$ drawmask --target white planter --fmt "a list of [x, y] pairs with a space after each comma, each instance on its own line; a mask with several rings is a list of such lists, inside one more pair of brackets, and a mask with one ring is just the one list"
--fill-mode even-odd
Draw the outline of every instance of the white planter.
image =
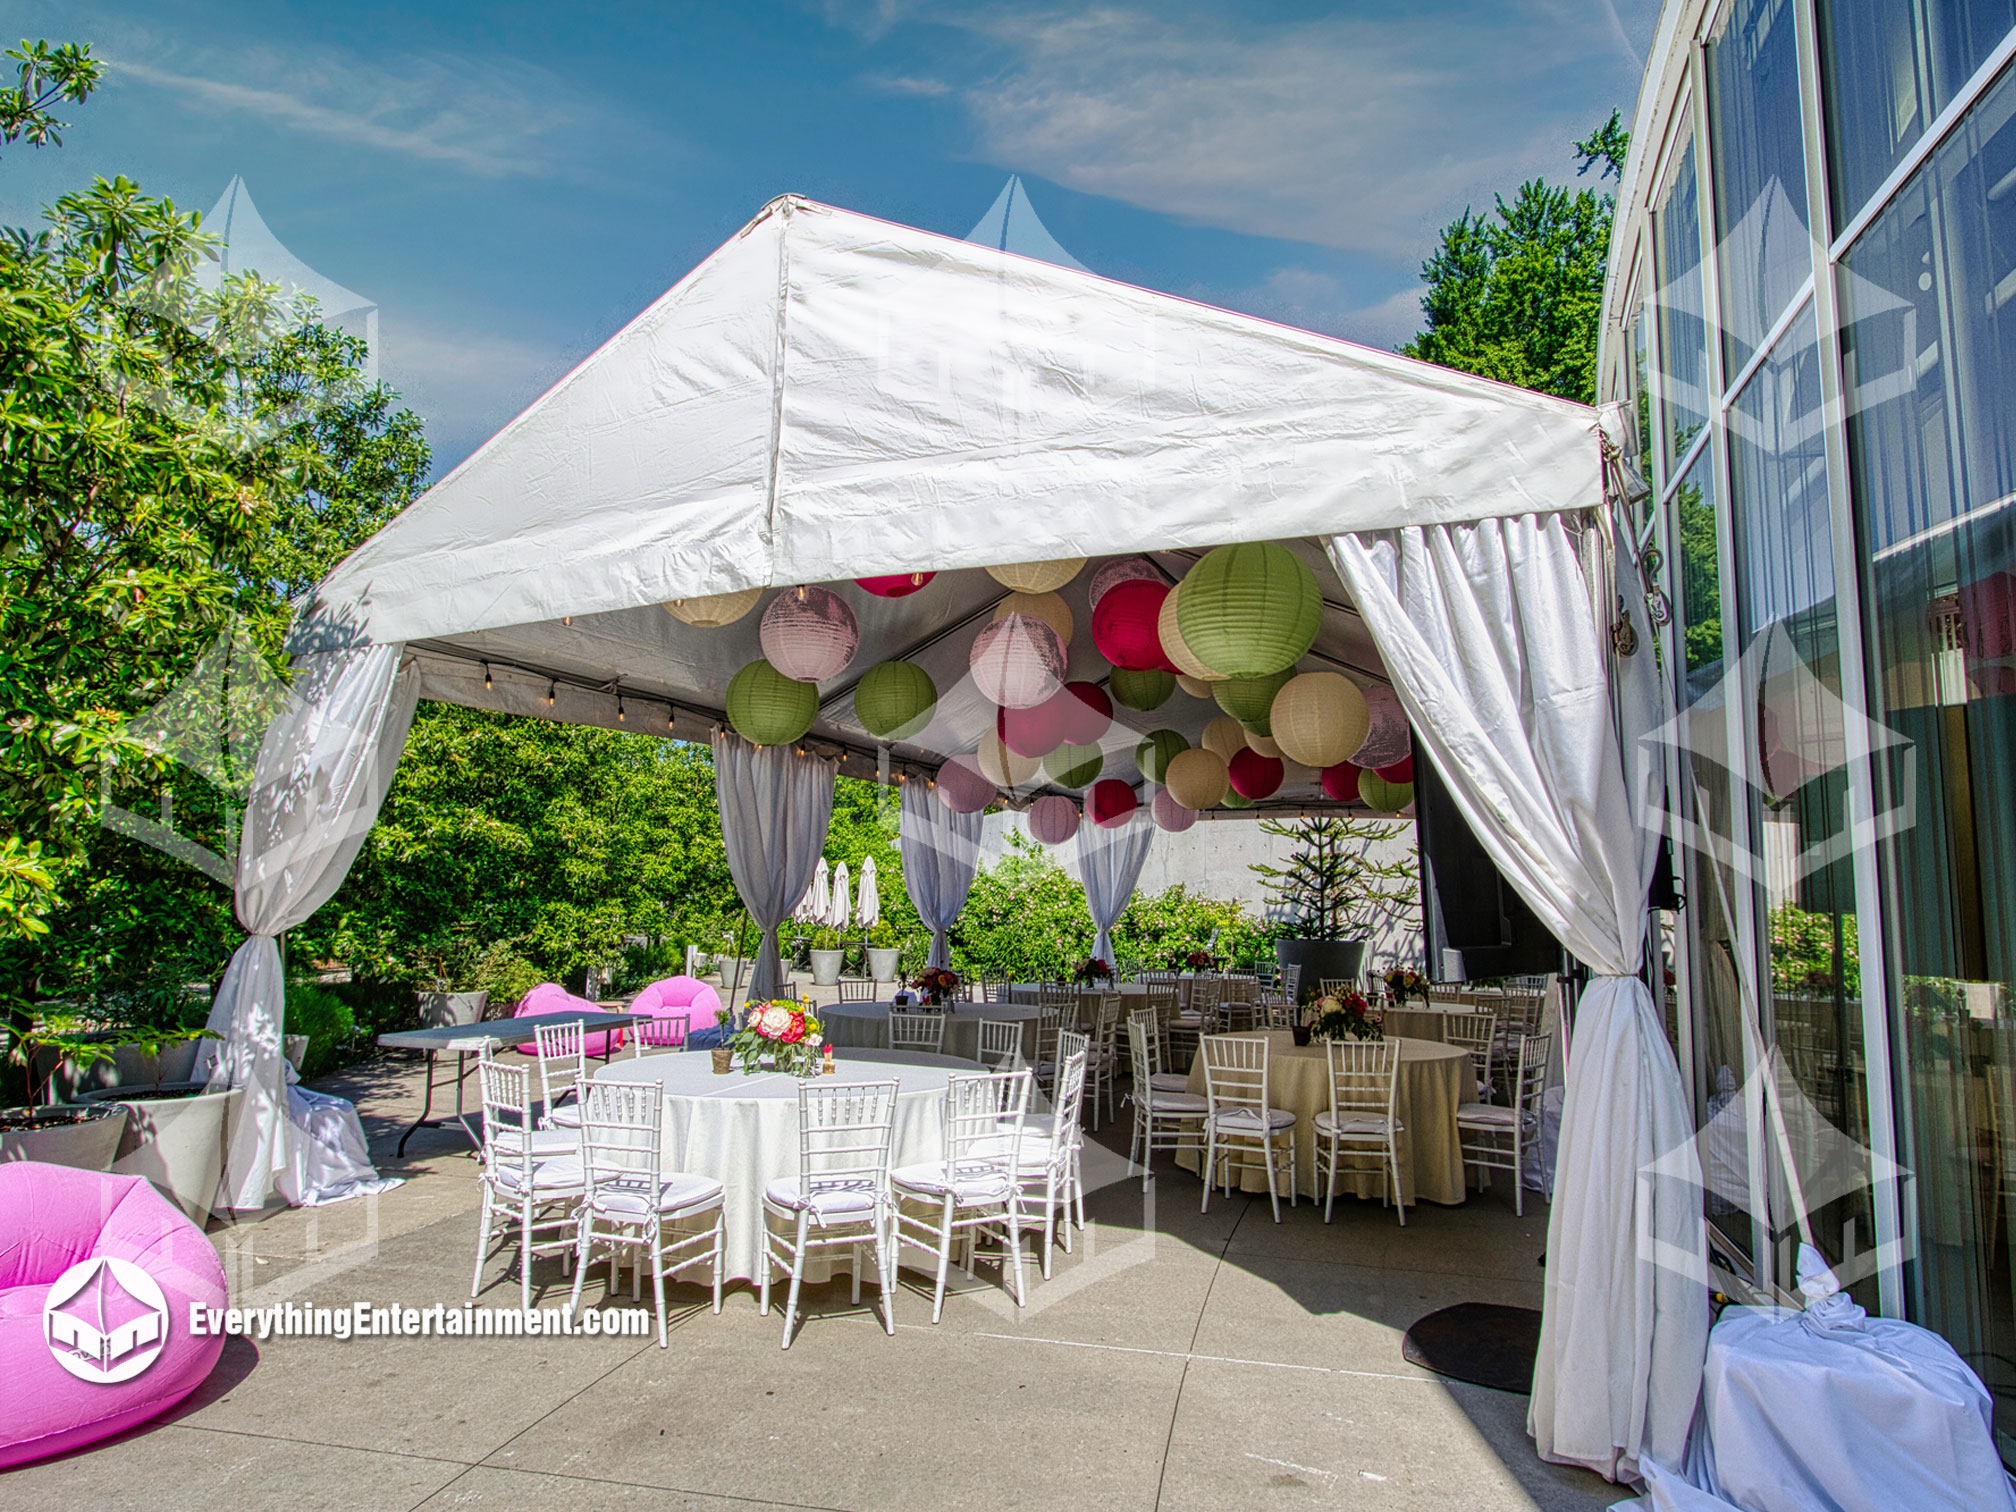
[[[148, 1087], [193, 1078], [198, 1053], [217, 1047], [217, 1040], [190, 1040], [167, 1044], [158, 1057], [147, 1054], [136, 1045], [117, 1045], [110, 1061], [100, 1061], [80, 1070], [69, 1065], [58, 1069], [51, 1089], [54, 1101], [69, 1101], [93, 1091], [119, 1087]], [[48, 1074], [52, 1051], [37, 1051], [35, 1073], [38, 1079]]]
[[898, 947], [869, 947], [866, 952], [869, 975], [874, 982], [894, 981], [898, 979], [900, 951]]
[[845, 952], [839, 949], [829, 950], [813, 949], [810, 954], [814, 986], [835, 986], [839, 981]]
[[420, 1026], [424, 1028], [469, 1025], [480, 1021], [487, 1002], [487, 991], [469, 992], [418, 992]]
[[[30, 1161], [100, 1172], [111, 1169], [127, 1120], [119, 1109], [106, 1111], [96, 1104], [86, 1103], [3, 1110], [10, 1118], [24, 1116], [34, 1119], [35, 1127], [0, 1131], [0, 1161]], [[76, 1118], [80, 1108], [89, 1109], [86, 1118]]]
[[[231, 1112], [242, 1093], [239, 1089], [177, 1097], [117, 1096], [116, 1090], [90, 1094], [90, 1100], [121, 1103], [129, 1114], [112, 1168], [113, 1173], [142, 1175], [200, 1225], [209, 1216], [224, 1168]], [[203, 1084], [188, 1083], [160, 1088], [163, 1092], [188, 1090]]]

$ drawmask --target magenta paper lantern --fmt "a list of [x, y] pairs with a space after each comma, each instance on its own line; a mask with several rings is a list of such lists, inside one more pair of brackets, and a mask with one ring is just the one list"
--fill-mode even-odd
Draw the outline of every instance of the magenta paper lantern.
[[1346, 761], [1324, 769], [1320, 776], [1321, 785], [1326, 795], [1337, 802], [1350, 803], [1360, 801], [1359, 784], [1361, 768], [1350, 762]]
[[1063, 644], [1051, 626], [1029, 615], [1011, 614], [984, 625], [973, 642], [968, 665], [976, 688], [990, 701], [1005, 708], [1030, 708], [1053, 696], [1062, 685], [1066, 666]]
[[1094, 784], [1087, 794], [1087, 811], [1097, 825], [1103, 828], [1114, 828], [1126, 822], [1139, 807], [1138, 799], [1131, 785], [1118, 779], [1106, 778]]
[[1041, 759], [1065, 742], [1068, 713], [1062, 702], [1067, 695], [1061, 689], [1058, 694], [1027, 708], [997, 709], [996, 732], [1003, 745], [1014, 754], [1032, 759]]
[[1074, 681], [1065, 684], [1058, 697], [1062, 712], [1063, 740], [1076, 744], [1096, 744], [1105, 736], [1112, 722], [1113, 704], [1106, 691], [1094, 683], [1083, 681]]
[[935, 576], [935, 572], [919, 572], [860, 578], [854, 580], [857, 586], [879, 597], [894, 599], [906, 597], [927, 585]]
[[761, 619], [760, 640], [765, 660], [790, 679], [816, 683], [838, 675], [852, 661], [859, 644], [859, 626], [854, 612], [837, 594], [821, 586], [809, 585], [781, 592], [766, 609]]
[[1414, 761], [1411, 753], [1398, 761], [1383, 765], [1375, 769], [1378, 776], [1389, 782], [1412, 784], [1414, 774]]
[[1400, 760], [1410, 750], [1411, 738], [1405, 714], [1395, 693], [1385, 684], [1372, 684], [1363, 690], [1369, 718], [1369, 733], [1359, 748], [1348, 759], [1358, 767], [1371, 769]]
[[1279, 790], [1285, 773], [1284, 765], [1279, 758], [1267, 756], [1249, 747], [1236, 753], [1228, 764], [1228, 777], [1233, 790], [1241, 796], [1253, 800], [1260, 800], [1271, 796]]
[[950, 758], [939, 767], [934, 790], [941, 802], [955, 812], [964, 814], [979, 813], [998, 797], [996, 787], [980, 772], [974, 757], [962, 755]]
[[1095, 609], [1107, 591], [1123, 582], [1138, 580], [1162, 582], [1163, 576], [1147, 558], [1133, 555], [1109, 561], [1094, 571], [1089, 582], [1088, 595], [1089, 603]]
[[1170, 668], [1159, 638], [1157, 623], [1162, 603], [1169, 591], [1166, 583], [1132, 578], [1110, 587], [1093, 612], [1092, 633], [1096, 649], [1117, 668], [1140, 671]]
[[1063, 844], [1076, 836], [1080, 826], [1081, 818], [1077, 805], [1071, 799], [1058, 795], [1050, 795], [1037, 799], [1028, 810], [1028, 824], [1031, 835], [1045, 845]]
[[1197, 812], [1179, 804], [1165, 788], [1156, 793], [1152, 806], [1152, 815], [1155, 823], [1164, 831], [1170, 833], [1182, 833], [1192, 827], [1197, 821]]

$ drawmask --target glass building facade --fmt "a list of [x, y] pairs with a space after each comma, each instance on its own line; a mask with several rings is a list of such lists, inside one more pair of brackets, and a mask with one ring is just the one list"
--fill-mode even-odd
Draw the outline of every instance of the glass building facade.
[[1797, 1243], [1814, 1242], [1870, 1310], [1910, 1318], [1947, 1336], [1994, 1392], [2003, 1457], [2016, 1460], [2016, 546], [2016, 0], [1669, 0], [1641, 98], [1613, 248], [1600, 373], [1604, 398], [1623, 402], [1653, 494], [1635, 518], [1646, 581], [1670, 616], [1661, 650], [1681, 736], [1664, 747], [1681, 909], [1667, 920], [1674, 1046], [1696, 1103], [1709, 1214], [1722, 1261], [1764, 1283], [1790, 1288]]

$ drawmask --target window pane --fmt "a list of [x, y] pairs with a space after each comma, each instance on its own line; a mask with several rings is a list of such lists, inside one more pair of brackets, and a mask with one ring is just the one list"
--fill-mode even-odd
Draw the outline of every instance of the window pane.
[[1823, 96], [1829, 140], [1831, 208], [1837, 234], [1854, 216], [2016, 22], [2016, 0], [1822, 0], [1818, 7]]
[[1734, 0], [1723, 26], [1706, 51], [1725, 374], [1732, 378], [1756, 350], [1811, 272], [1793, 0]]
[[1699, 191], [1694, 150], [1691, 141], [1682, 155], [1666, 198], [1654, 218], [1660, 353], [1663, 476], [1671, 476], [1712, 408], [1706, 367], [1707, 347]]
[[1632, 391], [1640, 464], [1645, 469], [1648, 480], [1652, 479], [1651, 418], [1649, 376], [1649, 310], [1642, 309], [1633, 326], [1631, 361]]
[[1681, 632], [1684, 652], [1683, 706], [1690, 705], [1714, 688], [1722, 677], [1722, 607], [1717, 548], [1716, 490], [1711, 456], [1704, 450], [1675, 492], [1673, 504], [1679, 552]]

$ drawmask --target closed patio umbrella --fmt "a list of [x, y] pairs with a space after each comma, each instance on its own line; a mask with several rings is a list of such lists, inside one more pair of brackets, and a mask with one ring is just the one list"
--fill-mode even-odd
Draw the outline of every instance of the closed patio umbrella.
[[863, 860], [860, 882], [855, 904], [855, 920], [862, 929], [870, 929], [880, 921], [880, 907], [876, 863], [872, 855]]
[[831, 906], [828, 864], [823, 856], [818, 861], [813, 880], [792, 916], [797, 922], [810, 925], [823, 924]]
[[851, 912], [849, 867], [843, 860], [835, 870], [829, 909], [823, 921], [835, 929], [843, 929], [847, 926]]

